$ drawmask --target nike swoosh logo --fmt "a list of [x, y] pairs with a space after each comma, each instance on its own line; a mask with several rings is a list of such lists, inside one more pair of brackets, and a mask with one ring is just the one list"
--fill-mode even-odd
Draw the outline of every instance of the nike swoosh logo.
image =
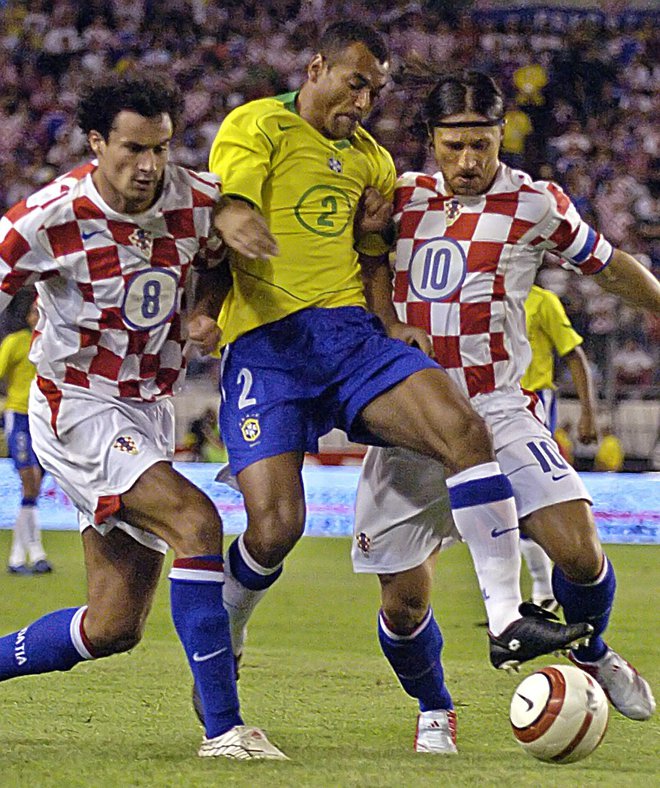
[[520, 692], [516, 693], [527, 705], [527, 711], [530, 711], [533, 707], [533, 702], [529, 699], [520, 693], [518, 693]]
[[503, 530], [492, 529], [491, 534], [491, 538], [496, 538], [504, 534], [509, 532], [518, 530], [518, 527], [511, 527], [513, 528], [501, 529]]
[[278, 128], [282, 131], [286, 131], [291, 129], [294, 128], [295, 124], [287, 125], [282, 125], [282, 124], [278, 122]]
[[569, 474], [570, 473], [566, 473], [559, 476], [552, 475], [551, 477], [553, 481], [558, 481], [568, 476]]
[[85, 241], [91, 238], [96, 235], [101, 234], [105, 231], [101, 230], [98, 230], [100, 231], [85, 232], [81, 233], [81, 237], [83, 241]]
[[192, 658], [194, 662], [204, 662], [225, 652], [228, 647], [223, 647], [223, 648], [205, 655], [199, 655], [198, 652], [194, 652]]

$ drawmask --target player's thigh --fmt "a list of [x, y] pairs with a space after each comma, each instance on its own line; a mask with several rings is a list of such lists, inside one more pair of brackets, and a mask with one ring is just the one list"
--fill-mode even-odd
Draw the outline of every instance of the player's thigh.
[[126, 639], [129, 645], [138, 640], [143, 630], [145, 621], [151, 607], [163, 564], [164, 555], [140, 544], [119, 529], [114, 529], [104, 536], [89, 526], [82, 534], [83, 547], [86, 567], [88, 592], [87, 599], [88, 608], [85, 620], [85, 632], [90, 641], [101, 650], [118, 639]]
[[146, 470], [137, 480], [130, 489], [121, 495], [121, 506], [118, 517], [130, 524], [154, 534], [173, 547], [179, 556], [220, 553], [222, 549], [222, 530], [220, 517], [212, 501], [198, 488], [166, 462], [157, 462]]
[[584, 500], [572, 500], [555, 503], [537, 510], [520, 520], [521, 531], [532, 538], [541, 545], [549, 556], [565, 573], [569, 578], [578, 582], [589, 582], [597, 576], [602, 567], [602, 549], [589, 503]]
[[454, 472], [478, 463], [494, 460], [490, 438], [485, 424], [481, 418], [472, 408], [469, 401], [443, 370], [429, 368], [415, 373], [374, 399], [362, 410], [361, 417], [368, 429], [390, 444], [411, 449], [445, 462]]

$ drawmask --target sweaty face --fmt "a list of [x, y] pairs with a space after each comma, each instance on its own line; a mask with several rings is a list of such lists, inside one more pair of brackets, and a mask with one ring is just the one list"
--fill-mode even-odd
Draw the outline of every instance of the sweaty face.
[[101, 196], [110, 207], [122, 213], [139, 213], [149, 208], [155, 201], [161, 185], [169, 154], [169, 145], [173, 132], [171, 117], [165, 113], [149, 118], [132, 111], [122, 110], [116, 116], [106, 141], [97, 131], [90, 131], [89, 141], [98, 159], [98, 168], [92, 177]]
[[310, 79], [315, 85], [313, 115], [309, 120], [323, 135], [331, 139], [342, 139], [350, 137], [369, 113], [375, 100], [387, 82], [389, 67], [388, 63], [381, 64], [365, 45], [354, 42], [329, 60], [320, 55], [316, 56], [310, 67]]
[[[499, 164], [498, 156], [502, 137], [502, 126], [469, 126], [459, 128], [433, 127], [433, 142], [436, 161], [443, 176], [447, 187], [454, 195], [477, 195], [486, 192], [494, 180]], [[465, 113], [442, 118], [447, 122], [462, 123], [471, 121], [482, 122], [488, 119], [474, 113]]]

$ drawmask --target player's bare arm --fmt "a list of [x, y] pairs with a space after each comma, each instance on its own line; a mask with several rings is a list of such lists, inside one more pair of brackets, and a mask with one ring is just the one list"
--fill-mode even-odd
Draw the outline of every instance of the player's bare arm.
[[359, 255], [365, 296], [369, 310], [381, 320], [389, 336], [403, 341], [409, 345], [419, 347], [427, 356], [434, 357], [433, 349], [430, 339], [424, 330], [418, 327], [412, 326], [400, 321], [396, 312], [392, 299], [392, 275], [388, 255], [383, 255], [379, 257], [369, 257], [365, 255]]
[[215, 227], [220, 234], [225, 244], [249, 259], [264, 258], [268, 259], [279, 254], [279, 247], [264, 218], [253, 206], [246, 201], [224, 196], [215, 209], [214, 222]]
[[193, 304], [189, 314], [188, 327], [188, 339], [203, 353], [210, 353], [217, 347], [221, 339], [221, 332], [217, 324], [217, 319], [225, 299], [232, 285], [232, 279], [228, 261], [225, 259], [218, 265], [210, 269], [195, 271], [195, 278]]
[[619, 249], [615, 249], [609, 265], [599, 273], [594, 276], [594, 280], [606, 291], [619, 296], [631, 306], [646, 309], [656, 315], [660, 315], [660, 282], [640, 263], [635, 258]]
[[393, 240], [392, 211], [392, 203], [383, 196], [376, 188], [366, 187], [359, 202], [354, 225], [354, 233], [356, 241], [368, 233], [378, 233], [385, 239]]
[[592, 377], [589, 369], [587, 357], [581, 347], [576, 347], [563, 357], [567, 364], [580, 402], [580, 415], [577, 427], [578, 438], [582, 444], [594, 444], [598, 439], [596, 420], [596, 408]]

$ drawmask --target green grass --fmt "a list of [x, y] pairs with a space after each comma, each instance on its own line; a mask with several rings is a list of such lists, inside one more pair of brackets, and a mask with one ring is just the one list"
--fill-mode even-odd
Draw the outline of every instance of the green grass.
[[[2, 684], [0, 699], [0, 786], [239, 786], [265, 788], [280, 786], [515, 786], [659, 786], [658, 722], [634, 723], [612, 712], [608, 734], [598, 751], [581, 763], [563, 766], [543, 765], [522, 752], [509, 731], [508, 704], [517, 680], [492, 670], [486, 661], [486, 631], [476, 625], [484, 615], [466, 550], [461, 545], [440, 558], [434, 604], [446, 640], [444, 663], [459, 717], [459, 757], [417, 756], [411, 749], [416, 711], [415, 703], [402, 692], [380, 652], [374, 632], [378, 595], [376, 579], [351, 574], [348, 539], [306, 539], [299, 544], [288, 562], [284, 576], [254, 614], [239, 686], [246, 723], [261, 725], [292, 759], [287, 763], [204, 761], [194, 756], [201, 736], [190, 706], [190, 676], [169, 617], [167, 582], [163, 579], [144, 640], [133, 653], [79, 666], [69, 673], [26, 678]], [[656, 547], [610, 546], [608, 551], [618, 571], [619, 591], [610, 640], [658, 688], [660, 673], [656, 587], [660, 555]], [[0, 632], [8, 632], [55, 608], [80, 604], [84, 598], [84, 573], [77, 533], [47, 533], [45, 539], [57, 571], [50, 577], [18, 578], [0, 575]], [[9, 534], [0, 531], [0, 555], [8, 555]]]

